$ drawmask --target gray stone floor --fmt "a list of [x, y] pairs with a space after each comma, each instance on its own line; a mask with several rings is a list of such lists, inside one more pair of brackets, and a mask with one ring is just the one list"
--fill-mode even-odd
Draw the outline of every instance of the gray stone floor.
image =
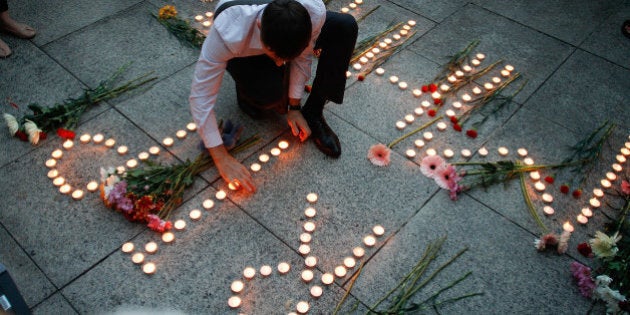
[[[47, 177], [45, 162], [62, 141], [53, 135], [36, 147], [12, 138], [7, 131], [0, 133], [0, 262], [6, 265], [34, 314], [95, 314], [128, 310], [178, 312], [193, 314], [279, 314], [293, 311], [298, 301], [309, 301], [312, 314], [330, 314], [349, 287], [349, 278], [358, 268], [324, 288], [321, 299], [310, 298], [309, 287], [325, 272], [331, 272], [378, 223], [387, 231], [359, 262], [365, 263], [342, 312], [359, 302], [357, 313], [364, 312], [396, 284], [418, 260], [428, 243], [442, 236], [448, 237], [430, 272], [464, 247], [469, 251], [444, 270], [414, 298], [418, 302], [470, 270], [473, 275], [440, 298], [475, 292], [484, 294], [438, 308], [442, 314], [585, 314], [591, 307], [590, 301], [580, 296], [570, 277], [569, 265], [574, 259], [590, 265], [594, 262], [577, 254], [576, 245], [589, 239], [605, 222], [605, 206], [585, 225], [576, 224], [576, 217], [630, 135], [630, 40], [620, 34], [620, 25], [630, 17], [630, 1], [547, 1], [541, 0], [485, 1], [365, 0], [352, 14], [358, 18], [380, 6], [359, 23], [360, 39], [376, 34], [393, 22], [416, 20], [415, 35], [383, 65], [385, 76], [370, 75], [361, 83], [354, 74], [348, 81], [344, 104], [327, 106], [325, 116], [342, 141], [343, 155], [337, 160], [324, 157], [310, 142], [300, 144], [290, 134], [281, 116], [255, 122], [237, 110], [232, 80], [226, 75], [218, 103], [217, 116], [243, 122], [247, 135], [258, 133], [263, 140], [254, 147], [236, 156], [248, 166], [286, 138], [291, 147], [253, 175], [259, 190], [254, 196], [232, 191], [224, 202], [215, 199], [216, 190], [227, 188], [214, 169], [201, 174], [174, 215], [189, 223], [172, 244], [163, 244], [157, 234], [127, 221], [103, 205], [97, 194], [88, 194], [81, 202], [60, 194]], [[38, 28], [38, 36], [28, 41], [0, 35], [14, 49], [14, 55], [0, 62], [0, 103], [3, 111], [20, 117], [30, 102], [50, 105], [79, 94], [82, 88], [93, 87], [124, 63], [133, 62], [124, 80], [152, 71], [159, 79], [151, 89], [113, 100], [88, 111], [76, 133], [102, 133], [129, 147], [131, 156], [160, 143], [190, 122], [187, 100], [192, 73], [199, 52], [178, 42], [150, 15], [164, 4], [174, 4], [185, 19], [213, 9], [215, 3], [196, 0], [96, 1], [9, 1], [11, 15]], [[495, 149], [503, 145], [510, 150], [508, 159], [520, 159], [515, 150], [524, 146], [537, 163], [557, 163], [569, 152], [567, 148], [606, 120], [618, 124], [580, 200], [560, 194], [556, 185], [546, 189], [555, 196], [556, 215], [542, 219], [553, 231], [561, 231], [564, 221], [572, 221], [576, 228], [567, 254], [537, 253], [532, 243], [541, 233], [529, 214], [517, 181], [464, 193], [456, 202], [420, 173], [419, 162], [429, 148], [437, 150], [454, 149], [454, 160], [463, 161], [460, 150], [490, 149], [488, 157], [473, 155], [472, 161], [501, 160]], [[410, 161], [404, 153], [422, 133], [394, 147], [391, 164], [383, 169], [370, 164], [365, 155], [371, 144], [389, 142], [403, 134], [393, 125], [421, 103], [409, 91], [431, 81], [450, 56], [477, 38], [481, 42], [475, 51], [488, 55], [484, 65], [499, 60], [512, 65], [529, 82], [513, 103], [479, 127], [479, 137], [472, 139], [454, 131], [429, 128], [435, 137]], [[122, 165], [127, 159], [99, 145], [80, 145], [65, 154], [58, 167], [72, 185], [78, 186], [99, 178], [99, 167]], [[298, 251], [307, 193], [318, 193], [316, 227], [311, 244], [312, 254], [320, 259], [311, 285], [299, 280], [304, 260]], [[247, 280], [240, 309], [229, 309], [230, 282], [241, 278], [244, 267], [276, 266], [282, 260], [291, 264], [291, 272]], [[145, 275], [119, 247], [129, 241], [141, 248], [150, 240], [159, 242], [159, 252], [146, 258], [158, 265], [155, 275]], [[169, 164], [195, 157], [199, 136], [190, 134], [170, 148], [163, 148], [158, 160]], [[200, 208], [206, 198], [217, 203], [197, 221], [188, 219], [188, 211]], [[404, 91], [389, 83], [388, 76], [395, 75], [411, 87]], [[348, 4], [342, 0], [332, 0], [327, 6], [334, 11]], [[538, 211], [543, 211], [539, 193], [530, 192]], [[431, 119], [425, 113], [406, 131]]]

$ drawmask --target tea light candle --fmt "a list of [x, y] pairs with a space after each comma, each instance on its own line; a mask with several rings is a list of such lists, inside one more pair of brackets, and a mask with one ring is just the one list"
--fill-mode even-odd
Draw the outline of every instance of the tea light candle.
[[66, 184], [62, 185], [59, 189], [60, 193], [65, 194], [69, 194], [72, 189], [72, 188], [69, 184]]
[[455, 76], [458, 77], [462, 77], [464, 74], [462, 71], [458, 70], [456, 71], [455, 72]]
[[312, 207], [309, 207], [305, 209], [304, 214], [306, 217], [311, 218], [315, 217], [315, 216], [317, 213], [316, 209]]
[[240, 297], [236, 296], [231, 296], [228, 300], [228, 306], [231, 308], [236, 309], [234, 308], [239, 308], [242, 302]]
[[384, 74], [385, 72], [385, 70], [384, 69], [379, 67], [379, 69], [378, 67], [375, 71], [378, 76], [379, 74], [379, 76]]
[[128, 147], [123, 145], [121, 147], [120, 145], [117, 149], [118, 154], [123, 155], [125, 155], [128, 151]]
[[140, 152], [138, 155], [138, 159], [142, 161], [144, 161], [148, 160], [149, 156], [149, 153], [147, 152]]
[[156, 266], [154, 263], [150, 262], [144, 264], [142, 268], [143, 272], [148, 275], [154, 274], [156, 271]]
[[341, 10], [342, 13], [347, 13], [349, 12], [349, 8], [345, 7], [342, 7]]
[[511, 65], [507, 65], [503, 68], [506, 70], [510, 72], [512, 72], [514, 69], [515, 68]]
[[433, 92], [431, 95], [433, 99], [437, 99], [441, 98], [441, 94], [440, 93], [436, 91], [437, 92]]
[[485, 147], [481, 147], [478, 151], [479, 155], [483, 157], [487, 156], [489, 152], [488, 151]]
[[62, 146], [63, 146], [64, 149], [69, 150], [73, 148], [74, 144], [74, 142], [73, 141], [68, 139], [69, 140], [64, 141]]
[[281, 274], [285, 274], [289, 272], [290, 270], [290, 266], [289, 264], [285, 262], [280, 262], [277, 268], [279, 273]]
[[360, 63], [357, 63], [353, 64], [353, 69], [358, 70], [362, 69], [360, 68], [362, 67]]
[[472, 71], [472, 67], [468, 66], [470, 65], [465, 65], [461, 68], [466, 72], [468, 72]]
[[463, 94], [462, 96], [462, 100], [466, 101], [467, 102], [471, 101], [472, 98], [471, 97], [469, 94]]
[[541, 177], [539, 172], [537, 171], [531, 171], [529, 174], [531, 179], [536, 181], [540, 180]]
[[448, 91], [450, 88], [450, 86], [446, 84], [442, 84], [441, 86], [440, 84], [440, 90], [444, 92]]
[[403, 90], [407, 89], [408, 85], [407, 83], [403, 81], [404, 82], [399, 82], [398, 85], [399, 89]]
[[301, 233], [299, 238], [302, 243], [310, 243], [312, 239], [312, 235], [308, 233]]
[[334, 276], [330, 273], [324, 273], [321, 278], [322, 283], [326, 285], [328, 285], [332, 284], [334, 280]]
[[354, 268], [356, 265], [356, 260], [352, 257], [345, 257], [344, 260], [344, 266], [349, 269]]
[[600, 198], [604, 196], [604, 194], [603, 190], [599, 188], [595, 188], [593, 191], [594, 196]]
[[117, 169], [116, 170], [117, 174], [121, 175], [122, 173], [123, 175], [126, 170], [124, 166], [119, 166], [115, 168]]
[[132, 255], [132, 262], [135, 264], [141, 264], [144, 260], [144, 254], [140, 253], [134, 253], [136, 254]]
[[478, 87], [474, 87], [472, 90], [473, 94], [477, 95], [481, 93], [482, 92], [480, 88]]
[[568, 221], [563, 224], [563, 230], [567, 232], [571, 232], [570, 233], [574, 231], [574, 228], [569, 221]]
[[194, 209], [190, 211], [189, 216], [192, 220], [198, 220], [200, 219], [202, 214], [200, 210], [198, 209]]
[[153, 155], [158, 155], [160, 152], [160, 148], [156, 146], [153, 146], [149, 148], [149, 153]]
[[528, 155], [528, 151], [524, 148], [520, 148], [517, 150], [517, 154], [522, 157], [526, 157]]
[[438, 122], [437, 125], [437, 129], [440, 131], [444, 131], [449, 126], [444, 122]]
[[158, 249], [158, 244], [152, 241], [145, 244], [145, 251], [150, 254], [154, 254]]
[[242, 281], [238, 280], [234, 281], [233, 281], [230, 287], [232, 292], [236, 293], [240, 293], [244, 288], [244, 284]]
[[51, 154], [52, 158], [57, 159], [58, 159], [62, 158], [63, 154], [62, 150], [58, 149], [54, 150]]
[[433, 134], [430, 132], [424, 132], [423, 134], [423, 138], [428, 141], [432, 140], [433, 138]]
[[623, 156], [627, 156], [626, 157], [630, 155], [630, 150], [626, 148], [622, 148], [620, 151], [620, 152]]
[[310, 253], [311, 249], [309, 245], [307, 244], [301, 244], [298, 249], [298, 252], [303, 255], [308, 255]]
[[86, 133], [86, 134], [81, 135], [79, 139], [82, 144], [86, 144], [90, 142], [91, 138], [91, 135]]
[[470, 157], [472, 154], [471, 150], [467, 149], [462, 149], [461, 152], [460, 152], [463, 157]]
[[200, 22], [205, 18], [201, 15], [197, 15], [196, 14], [195, 19], [197, 22]]
[[211, 22], [209, 21], [205, 21], [201, 23], [203, 24], [202, 25], [207, 28], [211, 26]]
[[270, 158], [269, 155], [265, 154], [261, 154], [259, 157], [259, 161], [263, 163], [264, 163], [268, 162]]
[[192, 132], [192, 131], [196, 131], [197, 127], [197, 125], [193, 122], [186, 124], [186, 129]]
[[53, 179], [53, 185], [57, 187], [59, 187], [65, 184], [65, 178], [60, 176]]
[[304, 314], [309, 312], [310, 306], [308, 302], [304, 301], [301, 301], [297, 303], [296, 308], [297, 312], [301, 314]]
[[596, 198], [591, 198], [590, 200], [589, 198], [589, 203], [591, 207], [595, 208], [599, 208], [601, 206], [601, 202]]
[[183, 139], [187, 136], [187, 132], [184, 130], [178, 130], [176, 133], [176, 137], [179, 139]]
[[534, 164], [534, 160], [532, 158], [528, 157], [523, 160], [523, 161], [525, 165], [532, 165]]
[[181, 230], [185, 229], [186, 225], [186, 222], [183, 220], [179, 219], [174, 222], [174, 228], [177, 230]]
[[216, 192], [215, 197], [218, 200], [223, 200], [227, 197], [227, 193], [225, 191], [221, 190], [220, 190]]
[[409, 114], [407, 115], [406, 115], [404, 119], [405, 119], [406, 122], [410, 124], [411, 123], [415, 120], [415, 117], [413, 115]]
[[412, 91], [412, 95], [415, 97], [420, 97], [422, 95], [422, 91], [419, 89], [413, 89]]
[[353, 255], [357, 258], [362, 258], [365, 254], [365, 250], [361, 247], [357, 247], [353, 248]]
[[174, 241], [175, 237], [173, 233], [171, 232], [164, 232], [161, 237], [163, 242], [166, 243], [170, 243]]
[[310, 288], [310, 293], [312, 297], [317, 298], [321, 297], [322, 293], [323, 295], [323, 291], [322, 287], [315, 285]]
[[365, 55], [366, 58], [372, 59], [374, 57], [374, 53], [372, 52], [367, 52]]
[[544, 206], [543, 211], [545, 215], [549, 216], [554, 214], [555, 212], [555, 210], [550, 206]]
[[104, 135], [99, 133], [97, 134], [92, 137], [92, 141], [96, 144], [100, 144], [104, 139]]
[[401, 36], [405, 36], [408, 35], [408, 30], [403, 29], [399, 31], [399, 33]]
[[391, 37], [395, 40], [400, 40], [401, 38], [401, 36], [399, 34], [395, 34]]
[[56, 178], [59, 174], [58, 170], [54, 169], [52, 169], [47, 173], [47, 177], [51, 179], [52, 179]]
[[493, 83], [497, 84], [501, 82], [501, 78], [497, 77], [493, 77], [492, 80]]
[[546, 203], [552, 203], [553, 201], [553, 197], [552, 195], [548, 193], [544, 193], [542, 196], [542, 200]]
[[601, 186], [605, 188], [610, 188], [612, 185], [610, 181], [606, 179], [602, 179], [600, 182]]
[[454, 155], [454, 151], [450, 149], [445, 149], [443, 152], [443, 156], [448, 159], [452, 158]]
[[381, 225], [376, 225], [372, 228], [372, 232], [377, 236], [381, 236], [384, 235], [385, 231], [384, 227]]
[[307, 201], [312, 204], [318, 201], [318, 195], [315, 193], [309, 193], [306, 197]]
[[623, 169], [621, 165], [617, 163], [613, 163], [615, 164], [612, 164], [612, 169], [617, 172], [621, 172]]
[[347, 269], [343, 266], [337, 266], [336, 268], [335, 266], [334, 272], [335, 276], [337, 276], [339, 278], [344, 278], [347, 273]]
[[301, 272], [301, 278], [304, 282], [308, 283], [313, 280], [314, 276], [313, 271], [309, 269], [306, 269]]
[[480, 61], [476, 59], [472, 59], [471, 62], [472, 65], [474, 66], [478, 66], [480, 65]]
[[361, 64], [365, 64], [370, 60], [366, 57], [364, 56], [359, 58], [359, 61]]
[[257, 172], [261, 170], [261, 165], [257, 163], [252, 163], [250, 167], [250, 168], [253, 172]]
[[307, 256], [304, 261], [306, 266], [311, 268], [316, 266], [317, 264], [317, 258], [313, 256]]
[[129, 242], [122, 244], [121, 251], [124, 253], [131, 253], [134, 249], [134, 244], [130, 242]]
[[584, 225], [584, 224], [588, 223], [588, 218], [581, 214], [579, 214], [576, 218], [577, 222]]
[[288, 141], [284, 140], [282, 140], [278, 142], [278, 145], [279, 149], [284, 150], [286, 150], [289, 146], [289, 145]]
[[80, 200], [84, 197], [84, 193], [83, 190], [79, 189], [77, 189], [72, 192], [71, 197], [75, 200]]
[[233, 182], [228, 183], [228, 189], [234, 191], [239, 189], [240, 187], [240, 183], [239, 185], [238, 181], [231, 181]]
[[492, 90], [494, 87], [495, 86], [491, 83], [485, 83], [484, 86], [485, 89], [488, 90]]
[[445, 113], [447, 117], [451, 117], [455, 116], [455, 112], [451, 109], [449, 109], [445, 111]]
[[506, 70], [501, 70], [501, 72], [500, 72], [503, 77], [508, 77], [510, 76], [510, 72]]
[[131, 169], [131, 168], [135, 168], [138, 164], [137, 160], [133, 159], [131, 159], [126, 162], [126, 166]]
[[433, 156], [437, 154], [437, 151], [435, 149], [431, 148], [430, 148], [428, 149], [427, 149], [425, 153], [429, 156]]
[[393, 84], [397, 83], [399, 80], [400, 79], [396, 76], [390, 76], [389, 79], [389, 81]]
[[610, 181], [615, 181], [617, 178], [616, 174], [615, 174], [612, 172], [607, 172], [606, 174], [606, 178]]
[[213, 12], [207, 11], [206, 13], [205, 11], [205, 16], [208, 17], [208, 18], [213, 16]]
[[448, 76], [447, 80], [449, 81], [447, 82], [453, 83], [457, 81], [457, 77], [453, 75], [449, 75], [451, 76]]
[[461, 102], [456, 101], [452, 103], [453, 108], [458, 109], [460, 109], [462, 106]]
[[480, 61], [484, 60], [486, 56], [484, 56], [486, 55], [482, 53], [478, 53], [477, 55], [476, 53], [476, 59], [480, 60]]
[[509, 154], [509, 150], [505, 147], [500, 147], [496, 150], [498, 150], [499, 155], [503, 156], [507, 156]]
[[[630, 142], [625, 142], [624, 147], [628, 149], [630, 149]], [[630, 135], [629, 138], [630, 140]]]
[[626, 158], [622, 155], [616, 155], [616, 158], [617, 162], [622, 163], [622, 164], [626, 162]]
[[407, 149], [405, 153], [407, 157], [408, 158], [412, 159], [413, 158], [417, 155], [416, 154], [415, 150], [411, 149]]
[[424, 147], [425, 143], [423, 140], [419, 139], [418, 139], [414, 141], [414, 145], [418, 148], [420, 148]]
[[545, 184], [539, 181], [534, 184], [535, 189], [540, 192], [544, 191], [546, 187]]
[[170, 137], [167, 137], [163, 139], [162, 143], [167, 147], [169, 147], [173, 145], [174, 143], [174, 139]]
[[110, 138], [111, 139], [107, 139], [104, 144], [106, 147], [111, 148], [115, 145], [116, 141], [114, 139]]
[[271, 275], [272, 271], [272, 270], [271, 266], [267, 265], [262, 265], [264, 266], [261, 266], [259, 271], [260, 273], [263, 277], [267, 277], [267, 276]]
[[414, 20], [409, 20], [407, 23], [408, 25], [413, 27], [414, 26], [416, 25], [416, 21]]
[[348, 78], [352, 76], [352, 73], [350, 71], [346, 71], [346, 77]]
[[243, 275], [246, 279], [250, 280], [255, 277], [256, 273], [256, 269], [255, 269], [252, 267], [246, 267], [243, 271]]
[[364, 237], [363, 241], [366, 246], [371, 247], [375, 245], [376, 244], [376, 240], [373, 235], [369, 235], [365, 237]]
[[310, 221], [308, 221], [304, 223], [303, 228], [306, 232], [312, 233], [314, 231], [316, 226], [314, 222]]
[[90, 181], [87, 185], [86, 187], [88, 191], [93, 192], [95, 192], [98, 188], [99, 185], [98, 182], [94, 181]]
[[586, 217], [592, 217], [593, 213], [591, 209], [589, 208], [583, 208], [581, 211], [582, 215], [584, 215]]

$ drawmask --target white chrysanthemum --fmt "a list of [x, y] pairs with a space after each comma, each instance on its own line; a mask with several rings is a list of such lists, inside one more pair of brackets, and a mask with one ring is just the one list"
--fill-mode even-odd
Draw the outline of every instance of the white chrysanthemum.
[[19, 124], [16, 118], [13, 116], [7, 113], [6, 113], [3, 115], [9, 129], [11, 135], [14, 136], [19, 129]]
[[611, 282], [612, 284], [613, 279], [606, 275], [600, 275], [596, 277], [596, 281], [595, 281], [597, 286], [609, 286]]
[[25, 130], [28, 135], [29, 142], [34, 145], [38, 144], [40, 137], [40, 132], [42, 132], [42, 130], [33, 122], [27, 119], [24, 125]]
[[621, 236], [617, 231], [613, 236], [609, 236], [600, 231], [596, 231], [595, 238], [590, 240], [591, 247], [596, 256], [601, 258], [608, 257], [612, 257], [616, 255], [618, 251], [616, 244], [621, 238]]

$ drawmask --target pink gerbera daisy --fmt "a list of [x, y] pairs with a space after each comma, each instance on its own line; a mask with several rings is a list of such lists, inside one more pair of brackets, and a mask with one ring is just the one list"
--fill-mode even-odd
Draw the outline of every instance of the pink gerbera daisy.
[[427, 156], [422, 159], [421, 164], [421, 172], [426, 176], [430, 178], [434, 178], [439, 170], [444, 167], [445, 162], [440, 156], [436, 155]]
[[457, 182], [459, 179], [459, 177], [454, 166], [449, 164], [444, 164], [438, 168], [434, 178], [437, 184], [442, 188], [448, 190], [457, 189]]
[[390, 149], [385, 145], [379, 143], [371, 146], [368, 152], [367, 157], [372, 164], [379, 166], [387, 166], [390, 162]]

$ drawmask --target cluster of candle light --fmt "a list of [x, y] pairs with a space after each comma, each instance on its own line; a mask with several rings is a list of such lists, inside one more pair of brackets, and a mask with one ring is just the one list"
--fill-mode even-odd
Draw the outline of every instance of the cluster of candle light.
[[340, 10], [340, 12], [344, 13], [348, 13], [352, 10], [357, 9], [362, 3], [363, 5], [363, 0], [354, 0], [354, 2], [350, 2], [347, 6], [342, 7]]
[[[258, 162], [253, 162], [250, 166], [251, 171], [255, 172], [259, 172], [262, 168], [262, 164], [265, 164], [270, 161], [271, 157], [279, 157], [284, 150], [288, 149], [289, 145], [288, 141], [284, 140], [280, 140], [277, 146], [270, 149], [269, 154], [265, 153], [260, 154], [258, 158]], [[238, 189], [238, 186], [231, 184], [230, 183], [229, 188], [233, 190]]]
[[[304, 232], [299, 235], [300, 243], [298, 251], [304, 258], [304, 265], [300, 273], [300, 278], [304, 283], [309, 285], [309, 292], [311, 297], [318, 298], [322, 296], [324, 287], [332, 284], [336, 278], [340, 279], [346, 276], [348, 272], [357, 266], [357, 261], [364, 257], [366, 250], [361, 246], [354, 247], [351, 255], [345, 257], [341, 263], [335, 267], [333, 272], [327, 272], [323, 273], [320, 280], [321, 284], [317, 283], [313, 284], [315, 277], [314, 270], [317, 266], [319, 259], [311, 253], [311, 243], [316, 227], [315, 218], [318, 211], [312, 206], [318, 201], [318, 195], [314, 193], [310, 193], [305, 197], [310, 205], [303, 211], [307, 221], [302, 226]], [[232, 282], [230, 289], [233, 294], [228, 300], [228, 306], [234, 309], [238, 308], [242, 305], [242, 300], [239, 295], [244, 291], [246, 282], [253, 280], [256, 276], [256, 268], [249, 266], [244, 268], [242, 275], [243, 278]], [[377, 238], [384, 235], [385, 229], [380, 225], [375, 225], [372, 230], [372, 234], [368, 235], [363, 238], [363, 244], [369, 248], [376, 246]], [[298, 301], [294, 312], [288, 314], [304, 314], [309, 312], [311, 306], [308, 301]], [[286, 275], [291, 269], [291, 265], [286, 262], [280, 262], [277, 266], [278, 275]], [[268, 265], [263, 265], [258, 269], [261, 277], [266, 278], [273, 274], [273, 268]]]
[[204, 28], [208, 28], [212, 25], [213, 19], [213, 12], [206, 12], [203, 14], [199, 14], [194, 17], [195, 21], [201, 24]]

